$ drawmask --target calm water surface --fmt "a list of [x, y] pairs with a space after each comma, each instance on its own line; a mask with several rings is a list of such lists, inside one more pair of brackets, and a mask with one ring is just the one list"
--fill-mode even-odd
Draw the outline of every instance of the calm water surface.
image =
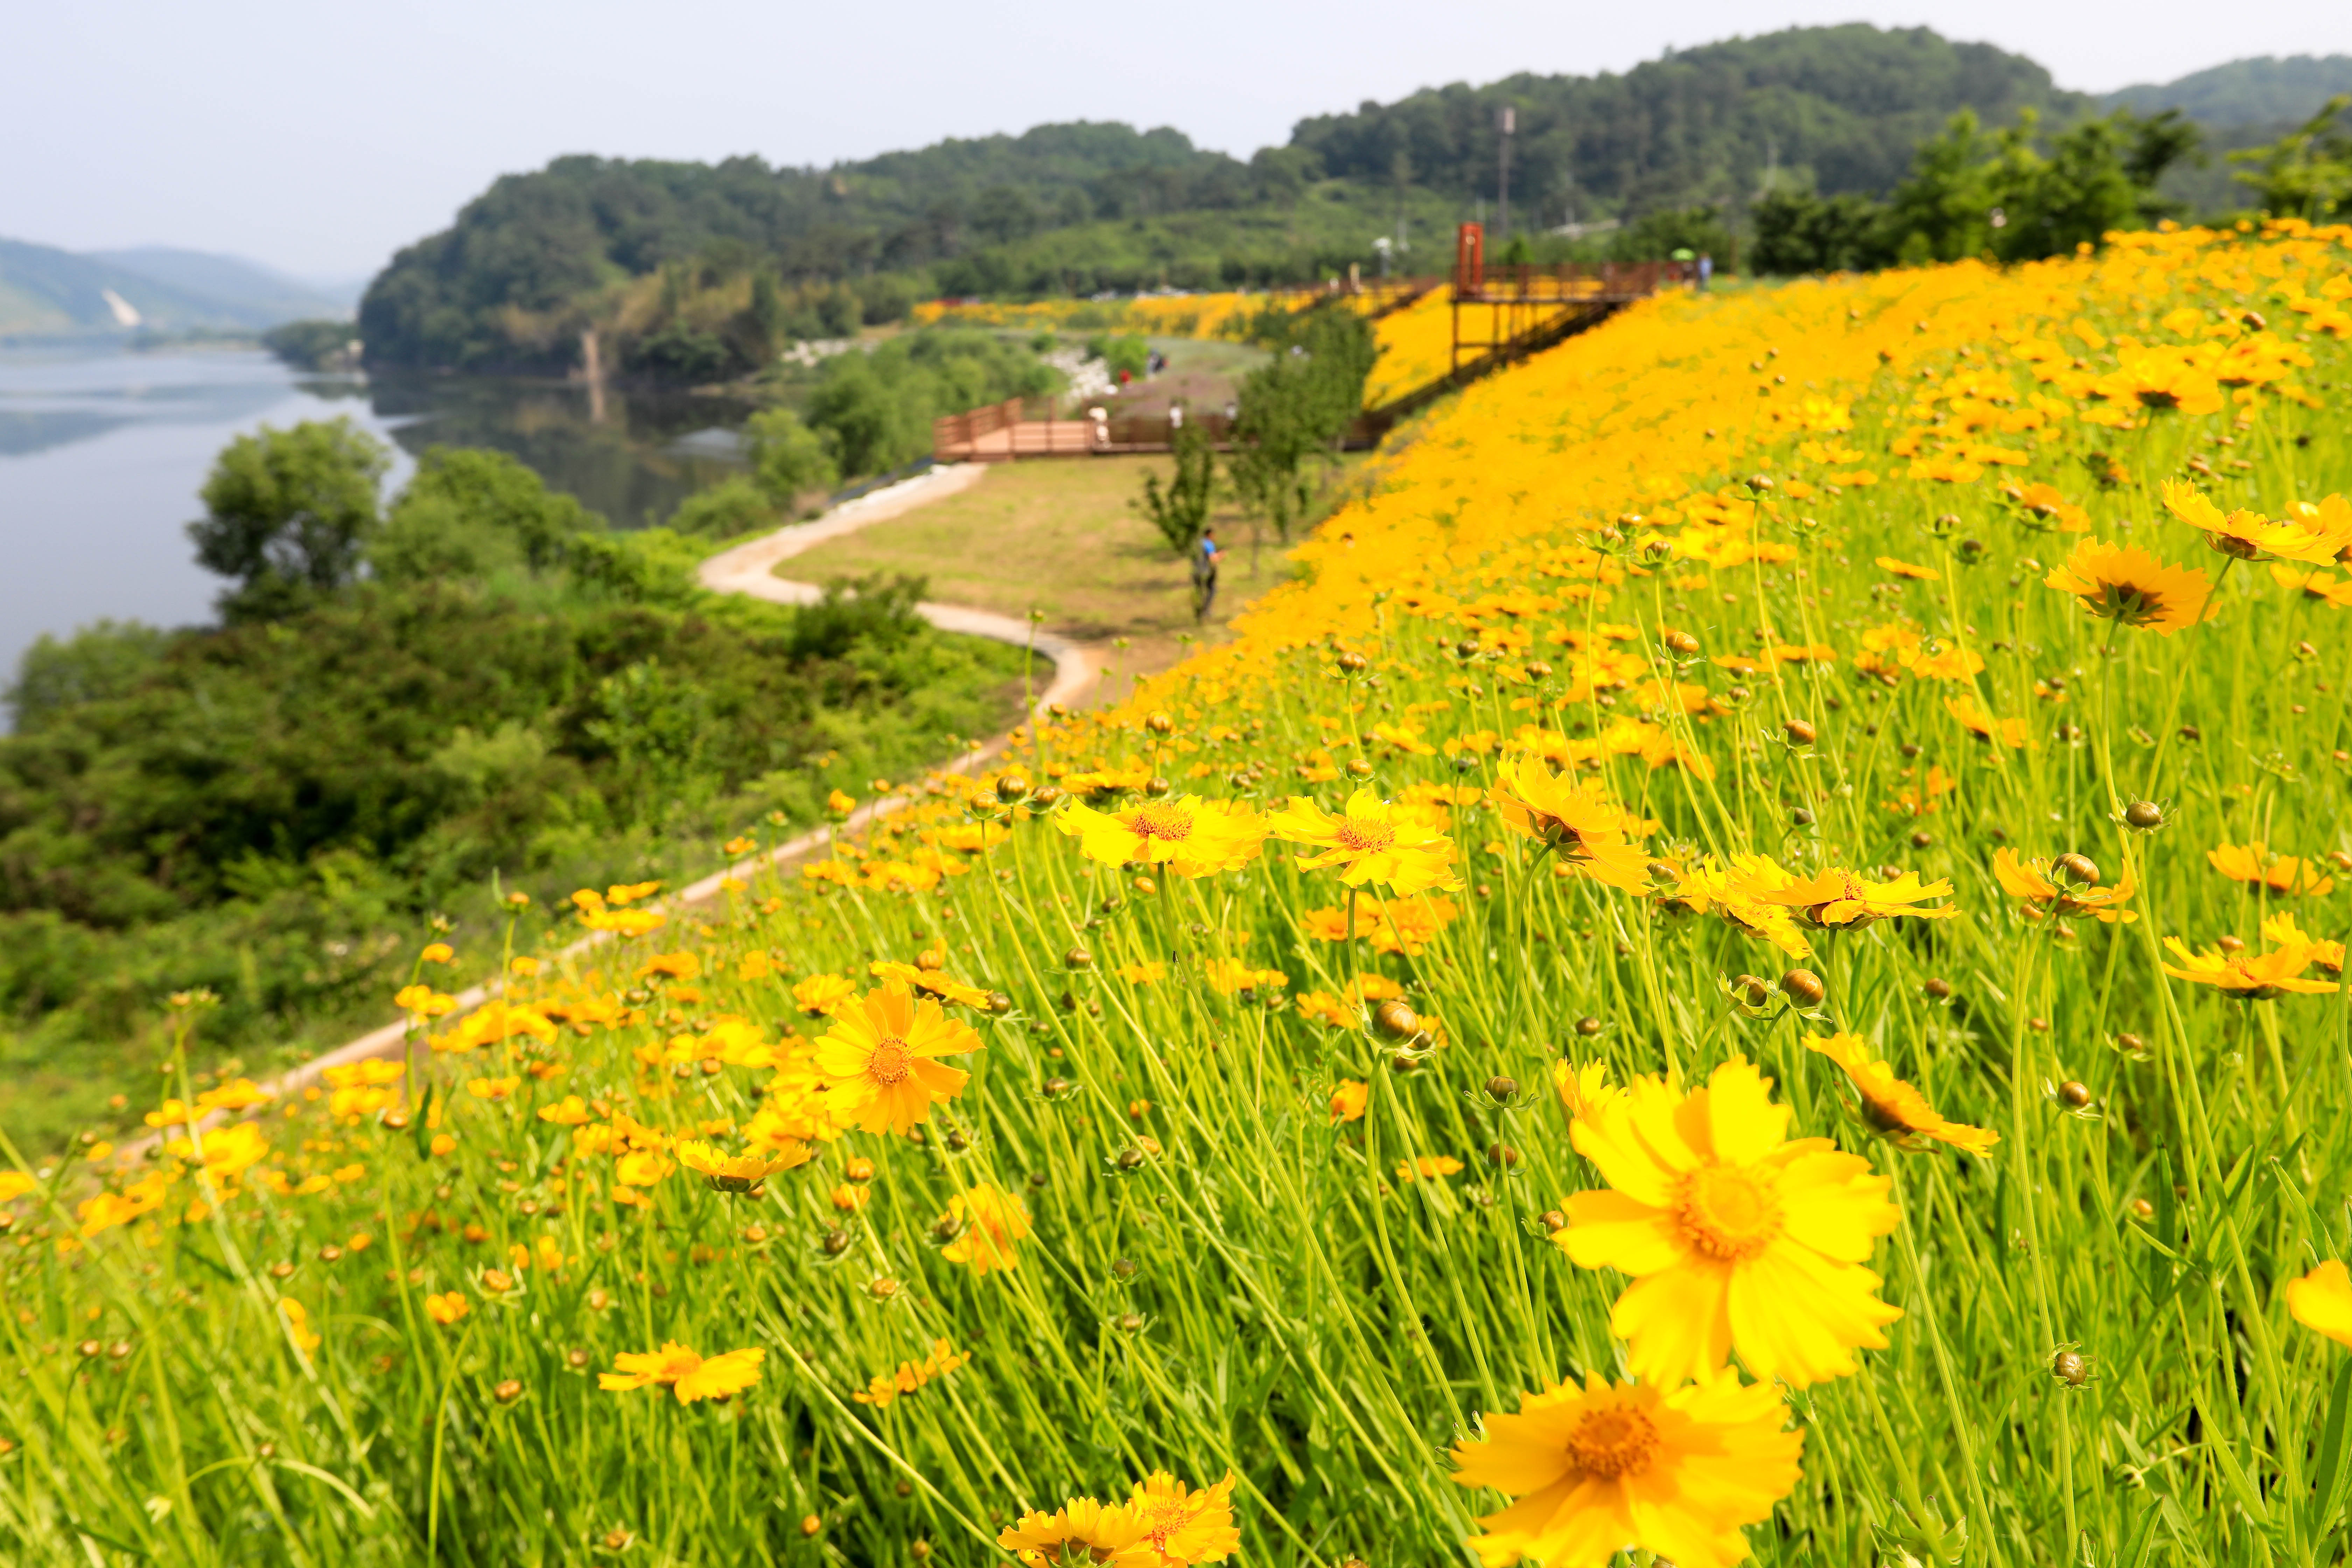
[[341, 415], [392, 443], [397, 455], [386, 495], [406, 479], [416, 455], [434, 444], [488, 446], [509, 452], [620, 528], [640, 527], [665, 518], [688, 493], [730, 470], [711, 434], [740, 424], [744, 407], [710, 398], [607, 391], [600, 400], [570, 384], [478, 378], [368, 379], [297, 374], [259, 351], [42, 352], [0, 350], [0, 685], [13, 674], [22, 649], [44, 633], [66, 633], [103, 617], [174, 626], [204, 621], [223, 582], [195, 566], [184, 527], [202, 510], [196, 495], [216, 454], [236, 434]]

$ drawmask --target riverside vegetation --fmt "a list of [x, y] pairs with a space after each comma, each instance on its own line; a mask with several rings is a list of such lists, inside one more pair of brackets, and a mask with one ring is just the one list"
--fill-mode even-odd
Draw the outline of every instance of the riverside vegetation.
[[[641, 884], [579, 888], [563, 931], [416, 931], [399, 976], [409, 1047], [287, 1096], [194, 1065], [215, 998], [184, 993], [145, 1117], [161, 1142], [19, 1165], [6, 1184], [0, 1525], [21, 1562], [1256, 1563], [1725, 1564], [2340, 1562], [2352, 1477], [2352, 1016], [2341, 982], [2352, 849], [2347, 403], [2352, 231], [2287, 225], [2116, 236], [2102, 254], [1656, 300], [1461, 395], [1294, 552], [1303, 574], [1126, 707], [1040, 724], [994, 769], [902, 788], [866, 835], [690, 914]], [[460, 1016], [443, 986], [453, 957], [505, 975], [498, 999]]]
[[201, 984], [222, 999], [206, 1032], [208, 1060], [283, 1063], [383, 1018], [386, 978], [406, 970], [408, 930], [436, 915], [464, 936], [498, 919], [502, 893], [699, 872], [740, 820], [816, 824], [830, 789], [920, 766], [959, 736], [992, 732], [1019, 710], [1021, 651], [933, 633], [914, 616], [919, 581], [873, 582], [803, 610], [719, 598], [694, 585], [693, 568], [711, 545], [664, 529], [616, 533], [510, 458], [488, 451], [433, 448], [388, 509], [377, 498], [385, 454], [340, 423], [265, 432], [226, 448], [206, 488], [200, 558], [231, 580], [220, 628], [178, 632], [107, 625], [32, 647], [9, 694], [16, 731], [0, 743], [0, 1125], [27, 1147], [45, 1148], [147, 1089], [169, 991]]

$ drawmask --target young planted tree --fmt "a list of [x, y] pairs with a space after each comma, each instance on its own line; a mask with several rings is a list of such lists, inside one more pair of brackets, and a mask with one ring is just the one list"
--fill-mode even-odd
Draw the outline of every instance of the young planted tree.
[[1235, 449], [1228, 466], [1234, 489], [1244, 506], [1286, 541], [1297, 523], [1312, 510], [1340, 439], [1361, 407], [1364, 386], [1379, 350], [1370, 323], [1342, 304], [1328, 302], [1314, 307], [1294, 324], [1287, 342], [1278, 342], [1274, 359], [1244, 379], [1234, 432]]
[[1178, 426], [1171, 440], [1175, 470], [1163, 488], [1159, 474], [1146, 473], [1141, 493], [1134, 504], [1162, 535], [1174, 553], [1191, 562], [1196, 620], [1205, 612], [1210, 578], [1199, 546], [1213, 505], [1215, 458], [1208, 434], [1196, 423]]

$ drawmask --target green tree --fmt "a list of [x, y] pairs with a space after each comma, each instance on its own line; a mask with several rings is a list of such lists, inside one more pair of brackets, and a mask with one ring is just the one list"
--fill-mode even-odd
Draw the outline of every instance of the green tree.
[[1227, 464], [1235, 492], [1248, 510], [1273, 526], [1283, 540], [1313, 506], [1321, 488], [1324, 466], [1360, 409], [1364, 385], [1379, 350], [1369, 322], [1341, 303], [1318, 304], [1296, 320], [1290, 342], [1280, 346], [1269, 363], [1252, 372], [1242, 383], [1234, 435], [1235, 450]]
[[418, 581], [439, 577], [480, 578], [509, 566], [543, 574], [565, 563], [578, 536], [604, 528], [604, 521], [567, 494], [549, 490], [537, 473], [509, 455], [483, 448], [455, 448], [437, 446], [428, 448], [366, 551], [375, 574], [392, 580]]
[[1975, 111], [1964, 109], [1952, 116], [1942, 133], [1920, 142], [1913, 153], [1911, 174], [1896, 188], [1889, 203], [1888, 224], [1898, 259], [1910, 263], [1955, 260], [1983, 252], [1990, 234], [1990, 211], [1991, 205], [1986, 178], [1986, 142]]
[[2278, 216], [2299, 216], [2317, 224], [2352, 209], [2352, 132], [2345, 124], [2346, 110], [2352, 110], [2352, 95], [2338, 95], [2330, 99], [2316, 115], [2273, 144], [2229, 153], [2231, 160], [2252, 165], [2235, 177], [2252, 187], [2260, 208]]
[[1203, 585], [1199, 579], [1197, 547], [1209, 521], [1213, 503], [1215, 485], [1214, 448], [1205, 430], [1197, 423], [1187, 423], [1178, 427], [1171, 441], [1175, 470], [1163, 488], [1159, 474], [1147, 471], [1135, 507], [1161, 534], [1175, 554], [1195, 563], [1195, 618], [1204, 608]]
[[828, 489], [838, 482], [838, 468], [824, 438], [788, 408], [769, 408], [754, 414], [744, 426], [745, 449], [755, 480], [775, 506], [789, 508], [808, 490]]
[[390, 463], [384, 444], [340, 417], [329, 422], [308, 421], [284, 430], [268, 427], [234, 440], [220, 455], [201, 493], [208, 515], [187, 525], [200, 565], [236, 582], [217, 601], [223, 616], [233, 622], [280, 618], [353, 580], [380, 518], [379, 485]]
[[1755, 270], [1767, 275], [1791, 276], [1804, 273], [1862, 270], [1880, 266], [1889, 259], [1885, 208], [1863, 196], [1848, 195], [1824, 198], [1806, 191], [1775, 191], [1758, 201], [1749, 210], [1756, 235], [1750, 256]]

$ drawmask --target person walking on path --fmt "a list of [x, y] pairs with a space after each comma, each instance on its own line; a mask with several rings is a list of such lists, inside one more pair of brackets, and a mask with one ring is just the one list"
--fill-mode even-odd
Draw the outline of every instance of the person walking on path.
[[1192, 574], [1196, 610], [1196, 622], [1205, 621], [1212, 611], [1218, 581], [1218, 563], [1222, 552], [1213, 536], [1213, 526], [1203, 529], [1192, 563]]

